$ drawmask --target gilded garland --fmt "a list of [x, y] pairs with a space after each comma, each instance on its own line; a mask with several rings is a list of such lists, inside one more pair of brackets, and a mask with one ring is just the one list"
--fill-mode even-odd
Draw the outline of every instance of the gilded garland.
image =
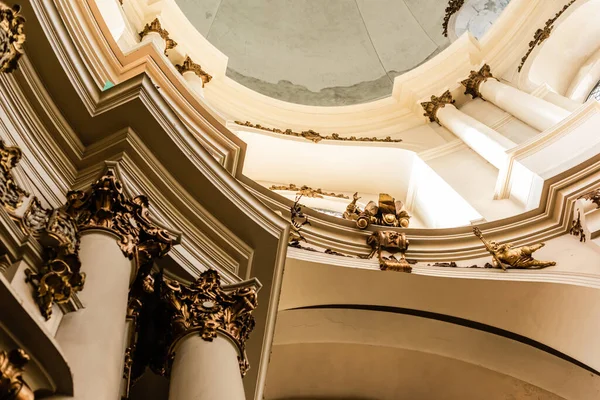
[[151, 32], [158, 33], [165, 42], [166, 46], [164, 52], [165, 55], [167, 55], [167, 51], [176, 47], [178, 43], [169, 37], [169, 32], [165, 29], [163, 29], [160, 22], [158, 18], [155, 18], [153, 21], [145, 25], [143, 30], [139, 34], [140, 38], [144, 37]]
[[341, 194], [337, 194], [332, 192], [323, 192], [321, 188], [314, 189], [305, 185], [299, 187], [294, 184], [290, 184], [288, 185], [273, 185], [269, 188], [270, 190], [293, 191], [298, 195], [299, 195], [311, 198], [322, 198], [325, 196], [330, 197], [334, 197], [344, 199], [349, 199], [349, 197], [345, 195]]
[[445, 10], [445, 13], [442, 25], [443, 31], [443, 36], [448, 37], [448, 31], [450, 19], [455, 13], [457, 13], [464, 4], [464, 0], [449, 0], [448, 5]]
[[249, 127], [263, 130], [284, 135], [304, 138], [315, 143], [317, 143], [323, 140], [344, 141], [376, 142], [397, 143], [402, 142], [402, 139], [393, 139], [389, 136], [384, 138], [370, 137], [355, 137], [357, 136], [343, 137], [336, 133], [324, 136], [312, 129], [307, 131], [297, 132], [290, 129], [283, 130], [275, 128], [268, 128], [258, 124], [253, 124], [248, 121], [244, 122], [240, 121], [235, 121], [236, 124]]
[[0, 72], [10, 73], [17, 67], [17, 63], [24, 52], [23, 47], [26, 37], [24, 30], [25, 19], [19, 14], [20, 10], [20, 5], [15, 5], [11, 8], [0, 1]]
[[528, 58], [536, 47], [549, 38], [554, 28], [554, 24], [560, 17], [576, 0], [572, 0], [564, 6], [560, 11], [556, 13], [554, 17], [546, 21], [544, 27], [536, 30], [534, 34], [533, 40], [529, 42], [529, 46], [528, 50], [524, 56], [522, 57], [521, 62], [518, 68], [518, 72], [522, 72], [521, 71], [524, 65]]

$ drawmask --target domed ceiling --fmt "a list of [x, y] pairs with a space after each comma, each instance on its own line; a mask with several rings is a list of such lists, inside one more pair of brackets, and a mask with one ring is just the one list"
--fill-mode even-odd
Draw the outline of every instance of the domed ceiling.
[[394, 77], [412, 69], [439, 53], [461, 34], [468, 30], [476, 37], [481, 37], [511, 0], [465, 0], [459, 11], [451, 15], [447, 37], [443, 35], [443, 23], [448, 0], [175, 0], [190, 21], [212, 44], [229, 57], [227, 75], [244, 86], [273, 98], [300, 104], [324, 106], [348, 105], [371, 101], [391, 95]]

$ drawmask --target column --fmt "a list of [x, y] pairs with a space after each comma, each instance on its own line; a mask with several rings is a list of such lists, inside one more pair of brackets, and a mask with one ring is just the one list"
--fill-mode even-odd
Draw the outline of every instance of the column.
[[540, 131], [544, 131], [552, 127], [571, 114], [570, 112], [556, 105], [501, 82], [492, 76], [489, 65], [485, 64], [479, 71], [471, 71], [469, 78], [461, 82], [466, 89], [465, 94], [470, 94], [473, 98], [480, 97], [494, 104], [524, 122]]
[[113, 232], [94, 230], [82, 234], [80, 248], [81, 269], [86, 275], [85, 287], [78, 295], [85, 308], [65, 315], [57, 332], [56, 339], [65, 355], [73, 372], [74, 380], [74, 397], [79, 400], [114, 400], [120, 398], [120, 386], [123, 372], [125, 337], [125, 319], [127, 306], [129, 285], [135, 267], [133, 261], [124, 256], [117, 242], [118, 238]]
[[450, 92], [446, 91], [441, 97], [432, 96], [431, 101], [422, 103], [421, 104], [425, 111], [425, 116], [429, 117], [430, 121], [434, 121], [445, 127], [462, 140], [469, 147], [498, 169], [502, 170], [506, 165], [507, 158], [506, 151], [507, 150], [516, 146], [516, 144], [504, 136], [480, 122], [464, 113], [459, 110], [453, 105], [454, 101]]
[[238, 352], [235, 345], [231, 340], [220, 333], [211, 342], [207, 342], [197, 333], [191, 333], [180, 340], [178, 345], [174, 350], [175, 356], [172, 368], [169, 393], [169, 400], [211, 400], [216, 399], [239, 400], [245, 400], [245, 394], [238, 361]]
[[159, 297], [168, 311], [168, 321], [160, 321], [161, 326], [166, 326], [164, 337], [160, 342], [165, 343], [166, 347], [162, 352], [165, 362], [164, 371], [170, 378], [169, 400], [212, 400], [217, 399], [244, 400], [245, 396], [242, 378], [249, 367], [245, 350], [245, 344], [255, 324], [252, 314], [257, 305], [257, 292], [259, 288], [254, 280], [232, 288], [222, 287], [218, 273], [212, 269], [202, 273], [196, 281], [189, 285], [185, 285], [161, 275], [159, 283], [160, 291]]

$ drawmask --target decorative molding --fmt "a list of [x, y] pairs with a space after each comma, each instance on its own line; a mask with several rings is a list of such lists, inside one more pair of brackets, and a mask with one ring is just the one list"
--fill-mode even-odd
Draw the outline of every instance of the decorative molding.
[[298, 132], [293, 131], [290, 129], [282, 130], [275, 128], [268, 128], [258, 124], [253, 124], [248, 121], [244, 122], [240, 121], [233, 121], [239, 125], [259, 129], [288, 136], [301, 137], [311, 141], [317, 143], [323, 140], [342, 141], [376, 142], [397, 143], [402, 142], [402, 139], [393, 139], [389, 136], [384, 138], [370, 137], [359, 137], [353, 136], [347, 137], [343, 137], [336, 133], [332, 133], [331, 135], [324, 136], [313, 130]]
[[440, 108], [444, 108], [446, 104], [452, 104], [456, 101], [452, 97], [452, 95], [448, 89], [439, 97], [432, 95], [431, 100], [427, 102], [422, 102], [421, 105], [425, 111], [423, 115], [429, 118], [430, 122], [436, 122], [441, 125], [437, 116], [437, 112]]
[[167, 55], [167, 51], [176, 47], [178, 43], [169, 37], [169, 32], [165, 29], [163, 29], [159, 20], [157, 16], [152, 22], [146, 24], [141, 32], [139, 32], [140, 39], [141, 39], [151, 32], [154, 32], [159, 34], [161, 38], [165, 41], [166, 46], [164, 52], [165, 55]]
[[240, 372], [243, 377], [249, 368], [245, 350], [245, 344], [256, 324], [252, 312], [257, 306], [257, 290], [253, 287], [241, 287], [228, 292], [222, 287], [219, 274], [213, 270], [207, 270], [202, 273], [198, 279], [189, 285], [185, 285], [161, 275], [158, 283], [160, 299], [166, 310], [165, 314], [168, 320], [164, 322], [166, 328], [164, 340], [165, 347], [162, 352], [163, 365], [160, 372], [166, 375], [170, 372], [170, 361], [174, 356], [173, 352], [177, 342], [190, 332], [197, 332], [204, 341], [211, 341], [216, 337], [218, 332], [224, 334], [234, 341], [238, 348]]
[[186, 55], [186, 57], [182, 64], [176, 64], [175, 66], [177, 70], [180, 74], [187, 72], [192, 72], [202, 79], [202, 87], [204, 87], [206, 83], [210, 82], [212, 80], [212, 76], [204, 71], [201, 67], [200, 64], [194, 63], [190, 57]]
[[273, 185], [269, 187], [269, 190], [294, 191], [298, 195], [299, 195], [311, 198], [322, 198], [325, 196], [330, 197], [334, 197], [344, 199], [349, 199], [347, 195], [333, 193], [323, 192], [321, 188], [315, 189], [311, 188], [305, 185], [299, 187], [294, 184], [290, 184], [286, 186], [284, 185]]
[[23, 375], [25, 367], [30, 360], [30, 356], [22, 349], [16, 349], [9, 352], [5, 351], [0, 351], [0, 399], [13, 400], [35, 400], [34, 393], [24, 380]]
[[481, 83], [486, 82], [490, 78], [497, 79], [493, 77], [490, 68], [489, 64], [484, 64], [479, 71], [471, 70], [469, 77], [461, 82], [461, 83], [466, 89], [464, 93], [466, 95], [471, 95], [473, 99], [478, 98], [478, 97], [483, 98], [479, 90]]
[[2, 2], [0, 2], [0, 72], [9, 73], [16, 69], [18, 61], [24, 52], [23, 47], [26, 37], [24, 30], [25, 19], [19, 14], [20, 10], [20, 5], [15, 5], [11, 8]]
[[528, 58], [536, 47], [549, 38], [554, 28], [554, 24], [560, 17], [576, 0], [572, 0], [564, 6], [560, 11], [556, 13], [554, 17], [546, 21], [544, 27], [535, 31], [534, 35], [533, 40], [529, 42], [529, 47], [526, 53], [522, 58], [520, 63], [518, 67], [518, 72], [522, 72], [521, 71], [524, 65]]
[[449, 0], [448, 5], [445, 10], [445, 13], [442, 25], [443, 31], [443, 36], [448, 37], [448, 31], [450, 19], [455, 13], [457, 13], [464, 4], [464, 0]]

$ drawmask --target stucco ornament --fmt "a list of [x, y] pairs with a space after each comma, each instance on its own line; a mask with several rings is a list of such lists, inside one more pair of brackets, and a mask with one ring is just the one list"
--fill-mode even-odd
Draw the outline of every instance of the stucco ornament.
[[[409, 241], [404, 233], [393, 231], [378, 231], [372, 233], [367, 239], [367, 244], [371, 247], [372, 251], [366, 258], [372, 258], [377, 252], [381, 270], [389, 270], [403, 272], [411, 272], [412, 268], [406, 259], [405, 254], [409, 245]], [[400, 259], [394, 257], [386, 258], [382, 258], [382, 250], [388, 251], [389, 253], [393, 254], [400, 253]]]
[[5, 351], [0, 351], [0, 399], [7, 400], [35, 400], [34, 392], [28, 386], [23, 379], [23, 372], [26, 365], [30, 360], [29, 355], [22, 349], [16, 349], [9, 352]]
[[421, 105], [425, 112], [423, 115], [429, 118], [430, 122], [436, 122], [441, 125], [437, 117], [437, 113], [439, 109], [444, 108], [448, 104], [452, 104], [455, 102], [450, 91], [446, 90], [440, 97], [432, 95], [429, 102], [422, 102]]
[[473, 232], [483, 243], [492, 256], [492, 265], [496, 268], [501, 268], [505, 271], [507, 268], [526, 269], [538, 269], [556, 265], [555, 261], [540, 261], [533, 258], [532, 254], [546, 245], [543, 243], [535, 244], [530, 246], [514, 247], [511, 243], [499, 244], [493, 241], [487, 241], [478, 227], [474, 227]]
[[408, 228], [411, 217], [405, 209], [402, 201], [398, 200], [387, 194], [380, 192], [378, 202], [370, 201], [362, 211], [357, 205], [358, 193], [354, 193], [352, 202], [347, 206], [346, 210], [343, 214], [343, 218], [349, 220], [356, 221], [356, 224], [359, 229], [365, 229], [371, 224], [383, 226], [398, 227]]
[[9, 73], [16, 69], [18, 60], [24, 52], [23, 47], [26, 37], [24, 30], [25, 19], [19, 14], [20, 10], [20, 5], [14, 5], [12, 8], [1, 2], [0, 3], [0, 72]]

